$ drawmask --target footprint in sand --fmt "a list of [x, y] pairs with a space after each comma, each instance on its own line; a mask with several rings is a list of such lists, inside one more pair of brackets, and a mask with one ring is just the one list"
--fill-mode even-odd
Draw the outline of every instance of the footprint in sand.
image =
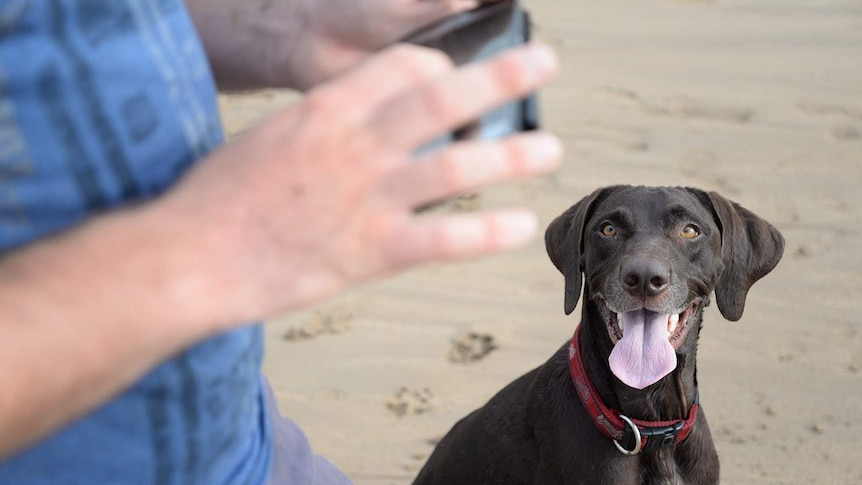
[[293, 341], [308, 340], [323, 334], [330, 334], [337, 335], [346, 332], [352, 328], [352, 322], [355, 315], [354, 310], [340, 307], [335, 307], [326, 309], [317, 310], [309, 321], [298, 327], [290, 328], [283, 336], [283, 340]]
[[857, 122], [862, 122], [862, 107], [834, 104], [805, 101], [798, 101], [796, 107], [803, 113], [811, 117], [830, 118], [834, 121], [829, 128], [829, 133], [832, 139], [839, 142], [848, 142], [862, 139], [862, 129]]
[[430, 411], [433, 407], [431, 403], [433, 396], [432, 392], [427, 387], [420, 390], [412, 390], [402, 385], [395, 394], [386, 401], [385, 406], [390, 413], [397, 417], [422, 415]]
[[471, 331], [452, 341], [452, 345], [447, 359], [451, 362], [461, 364], [467, 364], [479, 361], [498, 348], [494, 337], [490, 334]]
[[803, 113], [810, 116], [828, 116], [839, 117], [852, 120], [862, 121], [862, 106], [857, 107], [844, 105], [824, 103], [808, 101], [798, 101], [795, 106]]
[[679, 95], [668, 97], [662, 102], [652, 102], [642, 97], [636, 92], [626, 88], [610, 86], [606, 86], [592, 90], [595, 94], [606, 97], [617, 102], [621, 102], [635, 106], [650, 114], [683, 118], [696, 118], [738, 123], [747, 123], [754, 118], [755, 110], [749, 107], [733, 106], [695, 98], [689, 96]]
[[830, 133], [833, 138], [838, 141], [853, 141], [862, 138], [862, 129], [855, 125], [847, 123], [840, 123], [832, 126]]
[[624, 102], [637, 106], [641, 106], [645, 103], [635, 91], [629, 89], [616, 86], [604, 86], [589, 90], [595, 95], [605, 97], [615, 101]]
[[718, 104], [685, 96], [674, 96], [666, 99], [663, 105], [648, 107], [651, 112], [682, 118], [698, 118], [739, 123], [747, 123], [753, 119], [755, 112], [752, 108], [730, 106]]

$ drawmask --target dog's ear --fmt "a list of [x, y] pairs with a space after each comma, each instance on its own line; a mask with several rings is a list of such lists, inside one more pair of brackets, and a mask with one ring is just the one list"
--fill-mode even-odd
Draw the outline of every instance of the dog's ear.
[[721, 251], [724, 268], [714, 290], [719, 310], [726, 319], [737, 322], [742, 316], [748, 291], [755, 282], [770, 272], [777, 265], [783, 254], [785, 243], [783, 237], [775, 227], [745, 208], [715, 192], [705, 192], [694, 189], [695, 194], [711, 209], [721, 231]]
[[558, 217], [550, 224], [545, 233], [546, 250], [552, 262], [563, 275], [565, 280], [564, 308], [567, 315], [573, 312], [580, 297], [582, 280], [583, 230], [593, 208], [599, 200], [604, 198], [615, 187], [610, 187], [597, 190], [571, 207]]

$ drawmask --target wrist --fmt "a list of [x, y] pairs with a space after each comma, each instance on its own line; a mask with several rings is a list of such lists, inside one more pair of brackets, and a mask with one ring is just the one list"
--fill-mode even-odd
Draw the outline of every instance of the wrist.
[[170, 216], [148, 204], [99, 216], [67, 232], [30, 245], [4, 256], [0, 273], [0, 294], [8, 315], [18, 316], [24, 322], [42, 325], [80, 326], [91, 330], [94, 338], [110, 342], [119, 337], [134, 340], [140, 347], [163, 355], [149, 354], [154, 359], [163, 358], [220, 330], [223, 325], [200, 301], [204, 298], [205, 262], [184, 233], [193, 231], [172, 221]]
[[227, 283], [230, 279], [226, 274], [230, 264], [222, 257], [230, 252], [225, 250], [229, 238], [221, 238], [217, 227], [209, 223], [203, 214], [195, 214], [176, 211], [163, 197], [151, 203], [137, 215], [136, 226], [141, 229], [137, 244], [140, 249], [140, 260], [128, 272], [142, 282], [145, 301], [154, 313], [154, 317], [170, 326], [183, 326], [185, 330], [174, 335], [186, 346], [213, 335], [229, 330], [239, 322], [239, 312], [233, 308]]

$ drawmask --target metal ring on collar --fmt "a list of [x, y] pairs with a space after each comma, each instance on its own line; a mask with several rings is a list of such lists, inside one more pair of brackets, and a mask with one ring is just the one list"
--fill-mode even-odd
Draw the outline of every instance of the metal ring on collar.
[[629, 456], [633, 456], [639, 454], [641, 450], [642, 438], [640, 432], [638, 428], [627, 416], [620, 414], [620, 418], [631, 428], [634, 434], [635, 440], [634, 448], [631, 450], [627, 450], [616, 440], [612, 441], [620, 453]]

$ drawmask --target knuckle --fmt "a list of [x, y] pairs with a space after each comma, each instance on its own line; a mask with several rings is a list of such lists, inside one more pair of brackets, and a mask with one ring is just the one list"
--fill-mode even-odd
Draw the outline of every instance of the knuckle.
[[390, 47], [386, 48], [384, 52], [384, 56], [386, 60], [395, 64], [400, 65], [410, 62], [416, 55], [417, 51], [414, 45], [400, 43]]
[[464, 182], [464, 178], [459, 155], [452, 150], [449, 150], [441, 154], [440, 162], [438, 168], [438, 175], [443, 185], [446, 190], [454, 190], [460, 188]]
[[426, 48], [422, 48], [416, 52], [416, 62], [421, 64], [427, 72], [434, 73], [439, 73], [448, 71], [454, 69], [454, 64], [450, 57], [441, 51], [439, 50]]
[[448, 120], [458, 113], [459, 104], [457, 99], [456, 92], [451, 86], [441, 85], [429, 85], [426, 89], [422, 90], [420, 96], [420, 102], [430, 117], [436, 120]]
[[500, 59], [492, 66], [492, 75], [495, 81], [503, 92], [510, 93], [520, 93], [529, 89], [531, 85], [531, 77], [524, 68], [522, 63], [514, 57], [509, 56]]
[[343, 103], [343, 99], [339, 92], [328, 87], [312, 90], [306, 96], [301, 105], [306, 116], [323, 116], [328, 117], [339, 110]]
[[522, 173], [526, 171], [526, 167], [528, 160], [529, 154], [522, 140], [514, 139], [506, 142], [503, 146], [504, 155], [507, 170], [516, 174]]
[[399, 64], [414, 80], [418, 80], [426, 78], [452, 70], [454, 65], [451, 59], [441, 51], [424, 47], [406, 44], [400, 44], [392, 48], [392, 56]]

